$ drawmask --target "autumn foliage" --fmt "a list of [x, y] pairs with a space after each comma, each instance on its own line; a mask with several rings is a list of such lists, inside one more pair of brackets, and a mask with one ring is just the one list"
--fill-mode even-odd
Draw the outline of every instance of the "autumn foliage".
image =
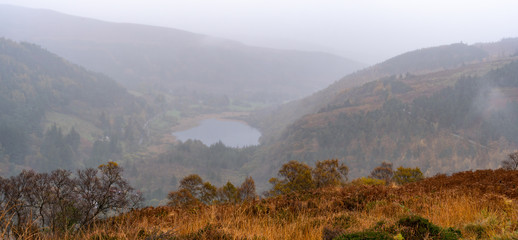
[[209, 182], [204, 182], [200, 176], [196, 174], [191, 174], [182, 179], [178, 190], [169, 193], [168, 197], [169, 201], [167, 205], [175, 207], [197, 206], [202, 204], [207, 205], [218, 203], [236, 203], [244, 201], [249, 201], [255, 199], [257, 196], [255, 190], [255, 183], [251, 177], [247, 177], [239, 188], [235, 187], [231, 182], [227, 182], [224, 186], [218, 188], [214, 186]]
[[349, 169], [345, 164], [339, 164], [338, 159], [330, 159], [332, 160], [317, 161], [315, 168], [311, 168], [307, 164], [296, 161], [291, 161], [283, 165], [278, 174], [280, 178], [273, 178], [268, 181], [273, 185], [271, 190], [268, 193], [269, 196], [273, 196], [295, 192], [307, 191], [315, 188], [319, 188], [331, 186], [337, 186], [346, 182]]
[[[315, 182], [312, 188], [259, 199], [255, 193], [255, 185], [249, 176], [238, 188], [229, 182], [217, 189], [196, 175], [190, 175], [182, 179], [179, 190], [171, 193], [180, 200], [171, 206], [139, 209], [106, 219], [97, 218], [89, 228], [75, 233], [67, 232], [56, 236], [37, 227], [20, 226], [20, 236], [29, 239], [230, 239], [359, 239], [367, 237], [379, 239], [457, 239], [461, 237], [465, 239], [515, 239], [518, 235], [518, 171], [500, 169], [462, 172], [449, 176], [439, 175], [413, 182], [406, 179], [402, 185], [379, 185], [357, 184], [358, 180], [330, 187], [317, 188]], [[286, 168], [303, 170], [301, 176], [309, 176], [314, 181], [314, 168], [292, 161]], [[417, 169], [400, 167], [394, 173], [394, 179], [403, 176], [419, 176]], [[5, 209], [0, 209], [0, 222], [5, 223], [9, 212]], [[4, 229], [14, 229], [14, 225], [4, 225]], [[328, 166], [338, 166], [332, 161], [327, 161]], [[184, 199], [194, 201], [184, 205]], [[6, 238], [5, 230], [0, 236]], [[210, 201], [203, 196], [211, 196]]]

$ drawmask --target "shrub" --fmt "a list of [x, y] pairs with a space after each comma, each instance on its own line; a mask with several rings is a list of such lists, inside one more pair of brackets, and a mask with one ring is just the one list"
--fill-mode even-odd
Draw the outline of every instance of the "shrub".
[[449, 240], [453, 240], [458, 239], [462, 236], [460, 232], [451, 228], [443, 229], [433, 224], [426, 219], [419, 216], [408, 216], [400, 219], [396, 224], [400, 227], [402, 236], [407, 240], [417, 240], [429, 238], [434, 239]]
[[456, 240], [462, 237], [460, 231], [451, 228], [445, 229], [439, 227], [433, 224], [426, 219], [419, 216], [408, 216], [402, 218], [395, 224], [391, 226], [386, 226], [384, 222], [378, 222], [372, 229], [368, 231], [345, 234], [333, 239], [343, 240], [348, 239], [394, 239], [417, 240], [427, 239], [448, 240]]
[[385, 185], [386, 183], [384, 180], [376, 179], [368, 177], [362, 177], [357, 179], [353, 181], [352, 180], [352, 184], [357, 185]]
[[382, 232], [364, 231], [366, 232], [361, 232], [346, 234], [340, 236], [336, 238], [333, 239], [337, 240], [393, 240], [394, 238], [390, 235], [388, 233]]
[[394, 181], [399, 184], [403, 184], [407, 183], [416, 182], [421, 180], [425, 178], [424, 177], [423, 174], [419, 168], [409, 168], [399, 167], [395, 173], [394, 174]]

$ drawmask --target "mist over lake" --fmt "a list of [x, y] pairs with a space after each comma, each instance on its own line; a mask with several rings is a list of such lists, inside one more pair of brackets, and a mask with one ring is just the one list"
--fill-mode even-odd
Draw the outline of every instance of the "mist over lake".
[[199, 140], [209, 146], [221, 140], [226, 146], [235, 147], [240, 147], [258, 145], [261, 134], [258, 130], [240, 121], [213, 119], [207, 119], [202, 121], [201, 121], [199, 126], [183, 131], [176, 132], [172, 133], [175, 137], [184, 142], [190, 139], [195, 140]]

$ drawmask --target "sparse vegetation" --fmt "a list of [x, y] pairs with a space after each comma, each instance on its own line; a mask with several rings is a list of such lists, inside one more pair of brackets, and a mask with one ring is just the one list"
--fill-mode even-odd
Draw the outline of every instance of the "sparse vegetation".
[[[362, 185], [346, 184], [340, 187], [314, 189], [308, 192], [294, 192], [263, 199], [258, 199], [237, 203], [230, 202], [214, 204], [178, 205], [167, 207], [148, 207], [99, 221], [95, 221], [89, 228], [76, 232], [61, 232], [60, 239], [246, 239], [461, 239], [484, 239], [488, 238], [503, 239], [512, 239], [518, 229], [518, 175], [517, 171], [501, 170], [482, 170], [473, 172], [462, 172], [450, 176], [440, 175], [397, 187], [382, 185]], [[57, 235], [24, 225], [20, 237], [29, 238], [52, 239]], [[3, 225], [9, 222], [13, 215], [4, 206], [1, 213]], [[199, 186], [197, 179], [194, 185]]]

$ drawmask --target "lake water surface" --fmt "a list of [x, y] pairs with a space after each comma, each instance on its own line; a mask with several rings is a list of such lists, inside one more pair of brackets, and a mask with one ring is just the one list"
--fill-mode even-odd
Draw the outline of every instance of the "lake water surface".
[[258, 130], [242, 122], [231, 120], [209, 119], [201, 121], [199, 126], [184, 131], [174, 132], [173, 134], [176, 138], [184, 142], [189, 139], [198, 140], [202, 141], [204, 144], [209, 145], [222, 141], [226, 146], [235, 147], [241, 147], [254, 145], [258, 145], [261, 134]]

